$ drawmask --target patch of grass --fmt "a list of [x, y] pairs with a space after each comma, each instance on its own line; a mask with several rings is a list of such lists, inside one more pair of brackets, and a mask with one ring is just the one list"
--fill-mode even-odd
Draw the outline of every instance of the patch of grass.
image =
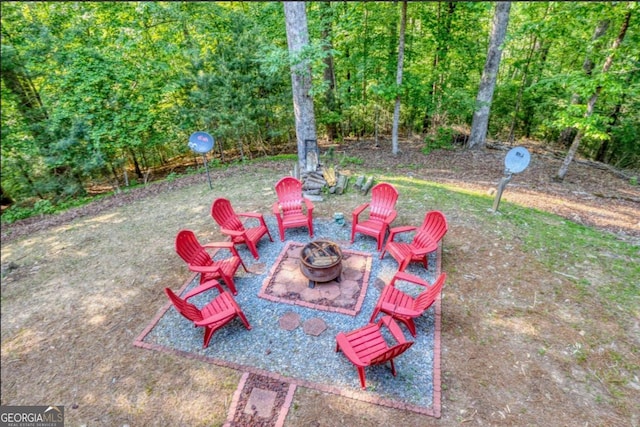
[[2, 215], [2, 224], [10, 224], [19, 220], [35, 216], [55, 214], [69, 209], [87, 204], [105, 196], [101, 196], [93, 197], [83, 197], [71, 200], [62, 201], [55, 204], [48, 200], [39, 200], [35, 202], [33, 206], [22, 206], [14, 205], [5, 210]]
[[168, 174], [165, 179], [168, 182], [172, 182], [176, 180], [180, 175], [179, 174], [175, 172], [172, 172]]
[[297, 154], [279, 154], [277, 155], [269, 156], [262, 158], [254, 160], [254, 162], [256, 162], [260, 163], [264, 161], [295, 161], [299, 160]]
[[[572, 222], [553, 214], [504, 202], [501, 205], [499, 215], [488, 212], [492, 205], [492, 198], [482, 193], [458, 189], [413, 178], [394, 176], [384, 176], [379, 179], [392, 183], [403, 196], [399, 203], [406, 201], [424, 205], [424, 210], [441, 210], [444, 214], [454, 211], [466, 219], [490, 231], [496, 239], [521, 242], [522, 249], [533, 254], [547, 269], [573, 281], [582, 298], [594, 295], [605, 305], [611, 315], [627, 320], [640, 316], [640, 252], [638, 248], [608, 233]], [[599, 271], [599, 277], [607, 277], [606, 282], [594, 282], [587, 274], [592, 271]]]
[[341, 156], [339, 161], [339, 165], [343, 167], [347, 165], [362, 165], [364, 162], [361, 158], [357, 157], [349, 156], [343, 155], [345, 156]]
[[[566, 277], [572, 277], [577, 289], [583, 294], [597, 292], [608, 304], [612, 312], [617, 312], [621, 307], [626, 313], [636, 317], [640, 312], [640, 254], [637, 248], [607, 233], [562, 219], [554, 215], [531, 209], [509, 205], [508, 209], [509, 215], [504, 218], [515, 228], [512, 232], [524, 241], [524, 249], [535, 254], [538, 259], [551, 271], [558, 272]], [[593, 283], [586, 275], [591, 271], [598, 271], [600, 277], [607, 277], [607, 283]]]

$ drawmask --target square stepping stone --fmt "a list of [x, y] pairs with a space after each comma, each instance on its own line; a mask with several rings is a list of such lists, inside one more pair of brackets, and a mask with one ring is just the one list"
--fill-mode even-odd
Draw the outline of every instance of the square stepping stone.
[[277, 395], [277, 392], [254, 387], [252, 390], [246, 405], [244, 409], [244, 413], [250, 415], [256, 414], [262, 418], [271, 418], [272, 413]]

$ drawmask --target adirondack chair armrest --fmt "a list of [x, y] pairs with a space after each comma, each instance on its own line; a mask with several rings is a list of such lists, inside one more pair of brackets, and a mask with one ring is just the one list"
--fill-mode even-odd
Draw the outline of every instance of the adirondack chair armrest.
[[347, 338], [343, 333], [339, 333], [336, 337], [339, 349], [342, 350], [345, 355], [351, 362], [357, 366], [362, 366], [363, 368], [366, 364], [358, 356], [351, 346]]
[[221, 232], [224, 234], [231, 235], [229, 236], [236, 237], [240, 237], [244, 235], [245, 233], [244, 231], [232, 230], [224, 228], [221, 228]]
[[399, 343], [403, 343], [407, 341], [400, 327], [396, 321], [392, 317], [387, 315], [382, 317], [378, 322], [379, 325], [384, 325], [388, 328], [395, 340]]
[[358, 217], [370, 204], [369, 201], [358, 206], [352, 213], [354, 219], [355, 221]]
[[280, 206], [278, 202], [274, 202], [272, 205], [272, 213], [279, 218], [280, 216], [281, 211], [280, 210]]
[[258, 220], [261, 225], [266, 226], [264, 219], [263, 214], [258, 212], [246, 212], [237, 214], [240, 218], [241, 217]]
[[229, 249], [233, 247], [233, 243], [231, 242], [213, 242], [202, 245], [204, 248], [221, 249]]
[[405, 281], [428, 288], [432, 285], [427, 281], [419, 277], [409, 273], [401, 271], [395, 274], [390, 284], [395, 283], [396, 280], [401, 280]]
[[398, 226], [400, 227], [395, 227], [390, 229], [390, 233], [388, 238], [388, 242], [393, 241], [393, 238], [398, 234], [406, 232], [413, 231], [417, 229], [417, 227], [413, 226]]
[[233, 256], [235, 256], [239, 257], [239, 255], [233, 243], [234, 242], [211, 242], [213, 243], [208, 243], [202, 246], [206, 249], [227, 249], [231, 252]]
[[189, 264], [188, 266], [191, 271], [201, 273], [217, 273], [221, 267], [217, 266], [196, 266], [198, 265]]
[[231, 308], [220, 312], [215, 314], [215, 315], [204, 318], [201, 320], [193, 322], [197, 326], [207, 326], [227, 319], [234, 316], [237, 311]]
[[238, 213], [237, 215], [242, 217], [246, 217], [259, 219], [262, 218], [263, 215], [261, 213], [255, 212], [246, 212], [242, 213]]
[[306, 206], [308, 212], [310, 213], [313, 211], [314, 207], [314, 205], [311, 200], [307, 199], [308, 198], [303, 197], [303, 200]]

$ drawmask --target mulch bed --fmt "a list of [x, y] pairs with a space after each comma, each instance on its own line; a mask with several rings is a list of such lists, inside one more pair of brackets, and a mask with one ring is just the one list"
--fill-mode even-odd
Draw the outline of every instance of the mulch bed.
[[233, 399], [225, 427], [238, 427], [242, 426], [263, 427], [278, 427], [284, 425], [284, 420], [291, 404], [296, 386], [276, 378], [250, 373], [244, 373]]

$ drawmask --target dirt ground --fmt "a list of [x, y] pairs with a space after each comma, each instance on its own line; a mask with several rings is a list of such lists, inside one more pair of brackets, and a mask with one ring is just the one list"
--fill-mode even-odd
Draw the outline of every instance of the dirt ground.
[[[177, 289], [189, 273], [173, 251], [173, 238], [180, 227], [192, 227], [203, 240], [221, 238], [207, 214], [213, 196], [198, 175], [128, 191], [54, 217], [28, 219], [2, 229], [2, 405], [65, 405], [68, 425], [222, 425], [240, 376], [238, 372], [175, 356], [134, 348], [132, 342], [166, 300], [161, 290], [166, 285]], [[571, 283], [575, 265], [564, 271], [549, 271], [518, 242], [501, 240], [496, 230], [483, 230], [460, 213], [452, 212], [445, 247], [443, 270], [449, 274], [442, 301], [442, 418], [434, 419], [298, 387], [286, 426], [420, 426], [441, 425], [640, 426], [640, 379], [640, 319], [621, 321]], [[573, 163], [563, 184], [552, 180], [563, 159], [531, 143], [523, 143], [532, 154], [531, 166], [508, 185], [502, 200], [554, 213], [575, 222], [605, 230], [632, 244], [640, 243], [640, 187], [606, 169], [583, 163]], [[400, 156], [392, 157], [387, 141], [376, 147], [364, 140], [337, 147], [334, 154], [363, 158], [365, 168], [424, 179], [484, 194], [490, 193], [500, 179], [507, 147], [470, 151], [437, 151], [422, 157], [419, 144], [402, 143]], [[239, 165], [211, 172], [218, 192], [229, 198], [243, 211], [256, 210], [268, 214], [268, 190], [279, 167], [264, 169]], [[357, 195], [346, 195], [340, 202], [345, 213], [363, 201]], [[330, 216], [334, 205], [317, 203], [317, 215]], [[420, 221], [425, 211], [417, 209], [404, 217]], [[592, 282], [607, 281], [595, 271], [588, 272]]]

